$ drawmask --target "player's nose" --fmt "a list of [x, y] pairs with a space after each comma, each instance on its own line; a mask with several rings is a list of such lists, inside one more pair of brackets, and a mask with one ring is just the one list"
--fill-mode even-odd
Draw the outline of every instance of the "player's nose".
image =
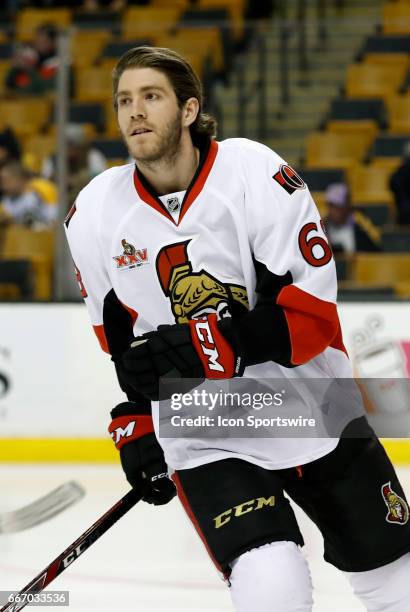
[[146, 118], [146, 110], [145, 106], [141, 100], [137, 99], [136, 98], [133, 102], [132, 109], [131, 108], [132, 113], [131, 117], [134, 119], [139, 118]]

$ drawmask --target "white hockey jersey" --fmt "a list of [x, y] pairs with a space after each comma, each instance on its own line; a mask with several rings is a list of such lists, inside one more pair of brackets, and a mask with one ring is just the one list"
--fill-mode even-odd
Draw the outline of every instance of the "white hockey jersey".
[[[291, 346], [291, 369], [270, 361], [246, 368], [244, 376], [264, 378], [336, 378], [353, 376], [343, 343], [336, 307], [337, 289], [335, 267], [317, 209], [304, 182], [279, 156], [264, 145], [245, 139], [230, 139], [222, 142], [212, 141], [202, 157], [197, 173], [186, 192], [157, 197], [133, 164], [111, 168], [93, 179], [80, 193], [66, 220], [67, 235], [81, 289], [96, 334], [104, 351], [114, 354], [128, 347], [130, 332], [138, 336], [165, 323], [180, 323], [213, 311], [223, 318], [233, 307], [253, 309], [257, 299], [258, 269], [267, 274], [277, 303], [285, 313]], [[229, 457], [242, 458], [271, 470], [304, 464], [326, 454], [335, 448], [338, 440], [326, 438], [197, 440], [199, 439], [160, 439], [168, 465], [178, 470]], [[158, 405], [153, 401], [154, 425], [158, 426]]]

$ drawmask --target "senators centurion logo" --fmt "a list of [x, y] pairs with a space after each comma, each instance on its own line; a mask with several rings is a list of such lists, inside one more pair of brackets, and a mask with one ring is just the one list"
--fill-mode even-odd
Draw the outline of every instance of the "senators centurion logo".
[[283, 164], [280, 167], [278, 172], [272, 177], [287, 193], [291, 195], [297, 190], [305, 189], [306, 185], [299, 175], [289, 165]]
[[381, 492], [385, 503], [388, 509], [388, 512], [385, 518], [387, 522], [395, 524], [403, 525], [407, 523], [409, 518], [409, 509], [405, 500], [394, 492], [391, 487], [391, 481], [381, 486]]
[[188, 254], [188, 248], [190, 240], [184, 242], [168, 245], [160, 250], [157, 256], [156, 263], [157, 275], [164, 294], [169, 298], [173, 314], [177, 323], [185, 323], [192, 319], [204, 318], [211, 314], [215, 313], [219, 319], [244, 313], [249, 309], [248, 299], [245, 287], [229, 283], [224, 283], [220, 281], [204, 269], [194, 272]]
[[148, 263], [148, 256], [146, 248], [140, 249], [136, 249], [133, 245], [129, 243], [124, 239], [122, 239], [121, 243], [123, 250], [122, 255], [114, 256], [113, 258], [117, 265], [117, 269], [130, 269], [141, 266]]

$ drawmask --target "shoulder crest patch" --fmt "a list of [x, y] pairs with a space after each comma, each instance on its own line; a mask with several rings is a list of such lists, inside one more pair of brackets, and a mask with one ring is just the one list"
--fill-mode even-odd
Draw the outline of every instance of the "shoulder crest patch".
[[280, 167], [278, 172], [272, 177], [287, 193], [291, 195], [297, 190], [305, 189], [306, 185], [299, 175], [289, 165], [283, 164]]

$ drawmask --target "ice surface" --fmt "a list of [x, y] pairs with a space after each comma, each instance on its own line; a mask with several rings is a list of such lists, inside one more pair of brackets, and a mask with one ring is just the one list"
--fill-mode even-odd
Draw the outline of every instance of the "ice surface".
[[[70, 590], [70, 612], [87, 612], [91, 610], [135, 612], [219, 612], [232, 611], [228, 589], [220, 579], [177, 500], [167, 506], [156, 508], [140, 503], [125, 516], [81, 557], [50, 585], [51, 590]], [[119, 466], [57, 465], [14, 465], [0, 464], [0, 511], [8, 511], [23, 506], [68, 480], [75, 479], [87, 489], [86, 498], [57, 517], [28, 531], [0, 536], [0, 590], [20, 590], [127, 491], [128, 487]], [[349, 585], [342, 574], [322, 560], [322, 543], [318, 529], [295, 507], [306, 544], [304, 551], [310, 563], [315, 590], [314, 612], [363, 612], [365, 608], [353, 597]], [[399, 473], [406, 492], [410, 494], [410, 468], [401, 468]], [[68, 608], [48, 607], [49, 610], [63, 610]]]

